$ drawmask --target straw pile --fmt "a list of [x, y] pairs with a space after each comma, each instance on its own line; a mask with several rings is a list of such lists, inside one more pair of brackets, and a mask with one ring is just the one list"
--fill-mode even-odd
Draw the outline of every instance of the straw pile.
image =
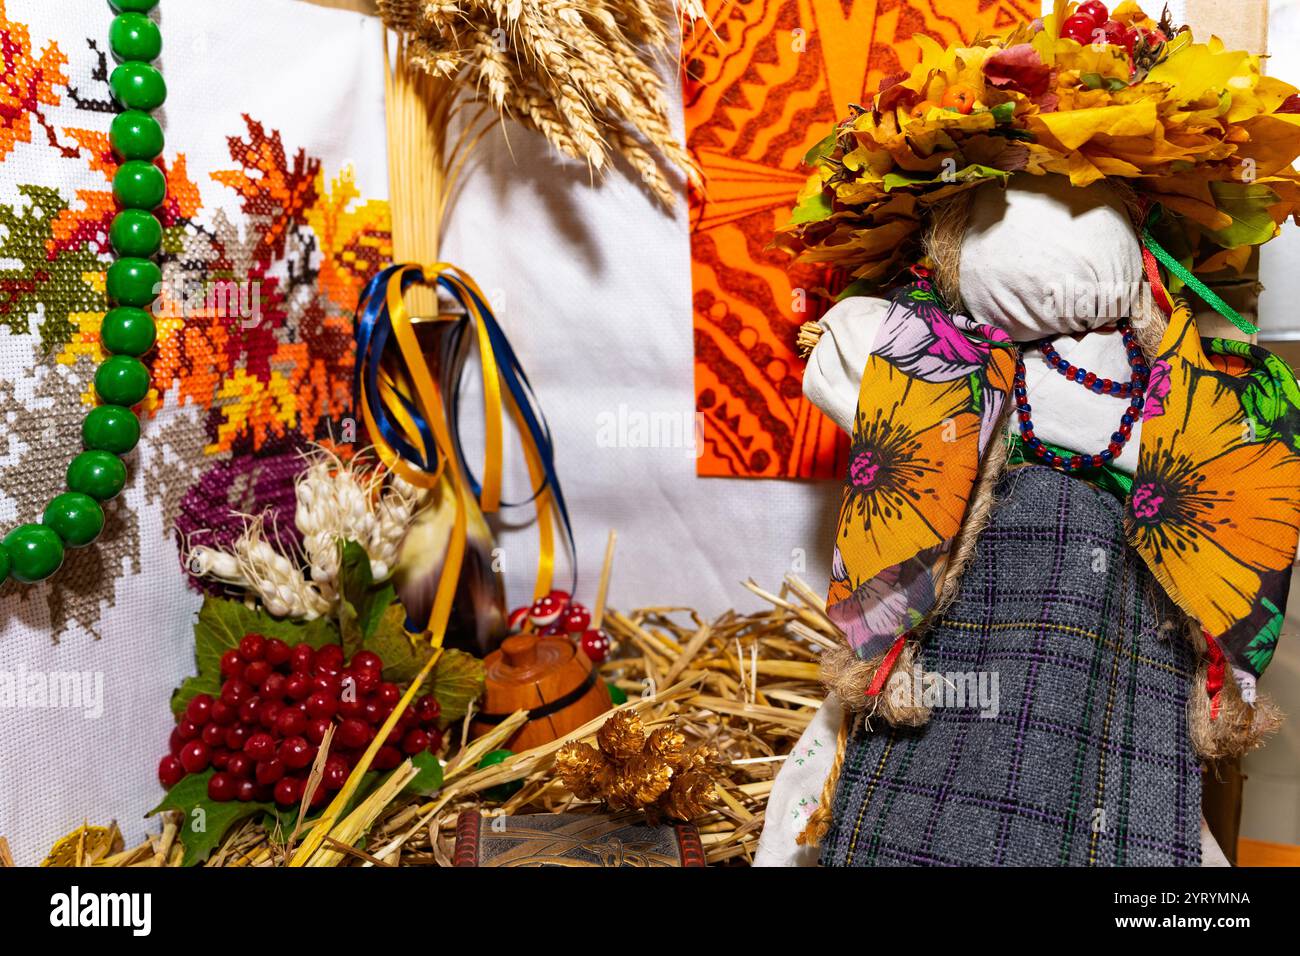
[[[818, 677], [820, 653], [843, 640], [825, 614], [824, 601], [805, 584], [791, 576], [777, 595], [765, 592], [749, 581], [746, 586], [771, 606], [746, 615], [731, 611], [708, 623], [686, 608], [650, 607], [626, 615], [608, 610], [604, 622], [619, 651], [601, 667], [602, 676], [628, 694], [623, 708], [637, 711], [648, 729], [675, 723], [690, 745], [708, 745], [722, 757], [715, 810], [697, 820], [709, 864], [741, 864], [752, 862], [773, 781], [786, 756], [824, 697]], [[482, 756], [499, 747], [525, 719], [521, 711], [481, 738], [455, 741], [446, 765], [443, 788], [431, 798], [395, 797], [399, 784], [376, 793], [354, 812], [365, 825], [365, 850], [342, 840], [327, 840], [321, 865], [451, 866], [456, 818], [463, 810], [476, 809], [489, 814], [599, 811], [566, 791], [552, 772], [555, 752], [568, 740], [593, 741], [605, 714], [565, 738], [518, 754], [497, 765], [477, 769]], [[252, 819], [231, 832], [209, 860], [209, 866], [280, 866], [289, 858], [299, 833], [270, 832]], [[113, 845], [82, 859], [74, 833], [71, 846], [80, 861], [109, 866], [167, 866], [180, 864], [174, 821], [165, 821], [163, 832], [129, 851]], [[518, 780], [523, 786], [502, 803], [491, 798], [489, 791]]]

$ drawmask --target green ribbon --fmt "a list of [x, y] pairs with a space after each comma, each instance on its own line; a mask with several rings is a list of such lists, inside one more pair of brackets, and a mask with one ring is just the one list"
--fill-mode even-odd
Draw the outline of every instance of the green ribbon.
[[1257, 327], [1242, 316], [1163, 247], [1153, 236], [1149, 228], [1160, 219], [1162, 208], [1157, 205], [1152, 207], [1151, 213], [1143, 230], [1143, 240], [1146, 247], [1166, 269], [1194, 291], [1199, 297], [1245, 334], [1252, 335], [1260, 331]]

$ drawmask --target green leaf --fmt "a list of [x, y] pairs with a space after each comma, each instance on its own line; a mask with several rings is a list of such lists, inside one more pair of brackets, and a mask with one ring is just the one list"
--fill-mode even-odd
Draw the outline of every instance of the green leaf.
[[481, 696], [485, 683], [485, 670], [483, 661], [472, 655], [455, 649], [445, 649], [435, 668], [427, 686], [440, 705], [440, 725], [445, 726], [465, 716], [471, 703]]
[[886, 174], [883, 179], [883, 186], [886, 191], [902, 188], [939, 184], [956, 184], [989, 179], [999, 179], [1006, 180], [1011, 174], [1007, 171], [979, 164], [972, 164], [954, 172], [944, 170], [931, 174], [921, 173], [905, 174], [893, 172]]
[[383, 614], [396, 600], [396, 592], [392, 583], [375, 584], [368, 554], [359, 543], [349, 540], [342, 544], [340, 572], [341, 596], [339, 618], [344, 650], [349, 659], [379, 628]]
[[1273, 238], [1277, 228], [1269, 209], [1280, 200], [1278, 195], [1266, 186], [1252, 183], [1210, 182], [1210, 188], [1219, 210], [1233, 218], [1233, 224], [1223, 230], [1207, 232], [1209, 236], [1219, 245], [1225, 248], [1235, 248], [1242, 245], [1259, 245]]
[[[444, 726], [464, 716], [470, 704], [482, 694], [485, 678], [483, 661], [473, 655], [454, 649], [445, 648], [422, 692], [434, 694], [440, 705], [440, 723]], [[404, 612], [400, 605], [393, 605], [384, 614], [380, 625], [365, 646], [380, 656], [384, 663], [383, 678], [401, 684], [408, 683], [416, 677], [433, 652], [432, 644], [420, 637], [413, 638], [404, 628]]]
[[837, 132], [833, 131], [807, 151], [804, 157], [803, 163], [808, 166], [817, 165], [833, 153], [836, 147], [837, 139]]
[[225, 834], [237, 823], [263, 812], [275, 812], [275, 805], [271, 803], [235, 800], [222, 802], [209, 800], [207, 793], [208, 782], [215, 772], [210, 769], [198, 774], [189, 774], [170, 790], [159, 805], [145, 815], [151, 816], [167, 810], [178, 810], [184, 815], [180, 838], [184, 849], [183, 866], [192, 866], [204, 861], [220, 843]]
[[235, 648], [246, 634], [257, 633], [282, 640], [291, 646], [306, 642], [316, 649], [339, 641], [338, 629], [330, 619], [321, 618], [308, 622], [277, 619], [259, 610], [247, 608], [242, 602], [208, 596], [199, 612], [194, 631], [198, 675], [186, 680], [173, 694], [171, 704], [172, 712], [179, 715], [195, 695], [202, 693], [217, 695], [221, 687], [220, 658], [225, 652]]
[[1013, 122], [1015, 114], [1016, 105], [1013, 101], [997, 105], [990, 110], [994, 117], [996, 123], [1001, 124], [1005, 124]]
[[800, 200], [793, 210], [789, 223], [791, 225], [824, 220], [832, 213], [830, 198], [824, 190], [812, 194]]

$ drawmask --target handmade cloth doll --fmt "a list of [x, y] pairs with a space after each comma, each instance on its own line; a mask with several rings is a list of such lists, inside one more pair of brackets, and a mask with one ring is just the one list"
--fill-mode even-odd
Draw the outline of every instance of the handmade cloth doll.
[[[823, 319], [805, 377], [805, 394], [853, 436], [826, 608], [846, 642], [822, 661], [829, 698], [786, 762], [770, 799], [758, 864], [897, 865], [1196, 865], [1202, 862], [1200, 795], [1202, 764], [1255, 746], [1278, 718], [1255, 686], [1276, 645], [1300, 529], [1300, 389], [1286, 364], [1247, 342], [1200, 337], [1191, 309], [1168, 293], [1159, 265], [1248, 328], [1190, 272], [1239, 266], [1296, 209], [1300, 129], [1295, 88], [1260, 75], [1256, 58], [1201, 44], [1125, 3], [1114, 16], [1133, 41], [1078, 43], [1065, 3], [1050, 17], [973, 47], [946, 51], [924, 42], [925, 60], [815, 149], [817, 169], [781, 241], [805, 258], [847, 268], [856, 284]], [[927, 261], [885, 297], [859, 294], [880, 287], [923, 251]]]

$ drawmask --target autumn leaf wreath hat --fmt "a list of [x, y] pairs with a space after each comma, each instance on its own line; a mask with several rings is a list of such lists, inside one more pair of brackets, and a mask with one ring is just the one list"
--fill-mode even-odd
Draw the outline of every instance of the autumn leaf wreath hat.
[[908, 73], [887, 78], [873, 100], [837, 126], [805, 158], [814, 171], [800, 193], [797, 208], [775, 241], [803, 261], [839, 267], [853, 283], [842, 294], [867, 293], [916, 259], [923, 220], [933, 205], [979, 185], [1018, 176], [1063, 176], [1080, 188], [1105, 179], [1125, 181], [1146, 204], [1164, 209], [1160, 238], [1180, 272], [1205, 273], [1244, 268], [1252, 248], [1278, 235], [1280, 224], [1300, 208], [1300, 176], [1291, 165], [1300, 153], [1300, 90], [1261, 72], [1260, 56], [1227, 50], [1218, 38], [1197, 44], [1189, 30], [1151, 19], [1132, 1], [1107, 14], [1101, 3], [1057, 3], [1053, 15], [1020, 25], [1003, 36], [980, 36], [969, 46], [941, 47], [931, 38], [918, 34], [922, 60]]
[[[814, 171], [777, 243], [807, 261], [840, 266], [849, 282], [841, 297], [882, 289], [916, 259], [927, 212], [937, 203], [977, 186], [1024, 176], [1062, 176], [1076, 187], [1123, 179], [1141, 199], [1143, 256], [1152, 291], [1170, 321], [1156, 352], [1138, 363], [1149, 394], [1121, 431], [1141, 424], [1140, 456], [1124, 511], [1126, 537], [1170, 597], [1196, 622], [1204, 649], [1199, 702], [1205, 721], [1243, 724], [1239, 736], [1249, 738], [1256, 681], [1276, 647], [1300, 528], [1300, 388], [1287, 365], [1251, 343], [1200, 338], [1190, 308], [1168, 296], [1160, 265], [1175, 289], [1184, 284], [1252, 332], [1194, 273], [1243, 268], [1252, 248], [1272, 238], [1300, 204], [1300, 177], [1290, 165], [1300, 152], [1300, 98], [1295, 87], [1262, 74], [1258, 56], [1225, 50], [1221, 42], [1195, 43], [1187, 30], [1150, 19], [1132, 2], [1110, 11], [1094, 3], [1057, 5], [1052, 16], [947, 51], [921, 36], [922, 62], [909, 73], [888, 80], [870, 104], [839, 125], [808, 156]], [[953, 545], [964, 525], [1002, 411], [1017, 391], [1015, 345], [1004, 330], [946, 311], [936, 289], [923, 277], [896, 291], [864, 373], [832, 568], [828, 612], [847, 635], [846, 655], [823, 676], [850, 708], [872, 707], [892, 722], [914, 722], [880, 693], [896, 666], [907, 667], [916, 650], [909, 640], [922, 632], [956, 575]], [[1216, 720], [1225, 706], [1233, 719]]]

